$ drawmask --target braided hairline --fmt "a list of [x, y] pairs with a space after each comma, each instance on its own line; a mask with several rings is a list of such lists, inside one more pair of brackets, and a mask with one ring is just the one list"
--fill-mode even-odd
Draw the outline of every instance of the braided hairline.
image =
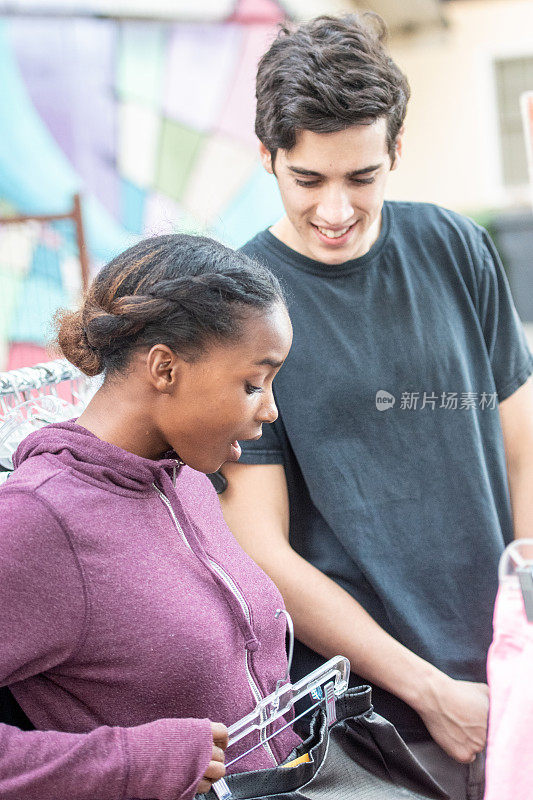
[[[86, 302], [83, 315], [84, 336], [93, 350], [101, 347], [99, 340], [99, 332], [95, 330], [95, 322], [98, 327], [105, 326], [106, 339], [110, 340], [129, 337], [138, 333], [152, 320], [169, 311], [170, 301], [144, 296], [133, 295], [115, 299], [108, 310], [95, 303]], [[135, 311], [135, 317], [131, 316]]]
[[[243, 305], [253, 304], [243, 286], [233, 277], [213, 273], [196, 276], [183, 276], [159, 282], [157, 291], [123, 296], [114, 299], [108, 308], [103, 307], [94, 297], [87, 297], [84, 309], [84, 334], [90, 349], [98, 350], [98, 334], [91, 330], [96, 320], [109, 323], [106, 327], [106, 335], [108, 339], [126, 338], [138, 334], [144, 327], [162, 316], [176, 312], [177, 307], [181, 307], [185, 314], [194, 315], [194, 300], [200, 298], [186, 297], [186, 289], [201, 289], [202, 294], [208, 289], [219, 294], [221, 299]], [[113, 322], [116, 327], [116, 331], [111, 327]]]
[[276, 301], [284, 302], [283, 292], [277, 280], [265, 267], [211, 239], [183, 234], [171, 234], [141, 241], [113, 259], [95, 278], [79, 311], [63, 311], [56, 317], [57, 341], [64, 355], [87, 374], [94, 375], [102, 371], [109, 374], [125, 368], [134, 349], [161, 343], [189, 357], [195, 357], [207, 347], [211, 338], [221, 341], [238, 338], [249, 308], [264, 311]]
[[96, 317], [110, 316], [119, 318], [126, 317], [132, 312], [148, 316], [152, 314], [157, 314], [173, 308], [177, 305], [186, 309], [188, 299], [184, 292], [180, 292], [180, 286], [188, 283], [195, 287], [210, 290], [224, 296], [225, 300], [244, 303], [252, 302], [246, 292], [234, 278], [214, 274], [206, 276], [189, 276], [159, 283], [157, 291], [122, 296], [114, 299], [108, 308], [104, 307], [100, 303], [87, 301], [85, 307], [86, 311], [93, 311], [91, 318], [86, 321], [89, 322]]
[[[187, 296], [185, 292], [192, 290], [191, 299], [201, 290], [201, 295], [205, 294], [206, 289], [218, 293], [225, 301], [257, 304], [257, 296], [252, 300], [248, 295], [246, 289], [241, 280], [230, 275], [222, 275], [218, 273], [206, 273], [208, 274], [182, 276], [175, 278], [159, 281], [157, 291], [147, 291], [146, 296], [156, 298], [162, 298], [186, 305]], [[258, 290], [254, 287], [256, 295]]]

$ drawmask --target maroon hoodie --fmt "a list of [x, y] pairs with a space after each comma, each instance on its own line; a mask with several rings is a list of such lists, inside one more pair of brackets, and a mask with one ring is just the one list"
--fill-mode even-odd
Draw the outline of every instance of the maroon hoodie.
[[[212, 743], [208, 719], [230, 725], [252, 710], [259, 698], [273, 691], [286, 669], [284, 616], [274, 619], [283, 599], [271, 581], [239, 547], [224, 522], [210, 480], [173, 459], [150, 461], [104, 442], [74, 422], [47, 426], [27, 437], [15, 453], [15, 473], [0, 490], [0, 685], [9, 685], [13, 694], [38, 731], [26, 732], [0, 724], [0, 797], [4, 800], [114, 800], [130, 798], [190, 799], [210, 760]], [[299, 740], [290, 727], [236, 763], [233, 771], [267, 768], [286, 757]], [[226, 752], [227, 762], [259, 741], [258, 734], [251, 734]]]

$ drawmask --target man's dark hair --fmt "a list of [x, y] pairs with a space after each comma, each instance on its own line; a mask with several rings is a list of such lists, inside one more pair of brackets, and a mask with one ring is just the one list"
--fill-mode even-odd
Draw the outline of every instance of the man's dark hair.
[[410, 91], [406, 78], [385, 50], [383, 43], [386, 37], [385, 23], [377, 14], [368, 13], [363, 15], [350, 14], [343, 17], [320, 16], [293, 29], [283, 26], [275, 40], [259, 62], [256, 86], [257, 105], [255, 130], [259, 139], [274, 157], [278, 149], [290, 150], [295, 144], [298, 132], [306, 130], [316, 133], [337, 132], [353, 125], [370, 124], [382, 116], [387, 119], [387, 147], [390, 157], [394, 162], [396, 141], [404, 120]]
[[57, 341], [64, 356], [87, 375], [118, 373], [127, 366], [133, 352], [141, 348], [150, 348], [156, 344], [164, 344], [190, 361], [196, 359], [211, 342], [237, 340], [241, 334], [243, 321], [255, 312], [264, 313], [275, 304], [284, 301], [282, 290], [277, 279], [269, 270], [248, 257], [206, 237], [174, 234], [143, 240], [119, 255], [98, 273], [78, 310], [61, 312], [56, 319]]

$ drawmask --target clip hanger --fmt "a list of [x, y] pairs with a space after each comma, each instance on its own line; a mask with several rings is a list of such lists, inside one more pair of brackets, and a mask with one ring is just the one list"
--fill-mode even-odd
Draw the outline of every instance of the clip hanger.
[[533, 623], [533, 567], [518, 569], [516, 573], [518, 577], [522, 594], [527, 619], [529, 623]]
[[80, 371], [65, 359], [56, 359], [56, 360], [36, 365], [32, 367], [25, 367], [0, 373], [0, 396], [5, 395], [17, 394], [22, 396], [33, 389], [39, 389], [46, 385], [54, 385], [70, 379], [85, 377]]
[[[336, 698], [342, 696], [348, 687], [350, 671], [350, 661], [345, 657], [340, 655], [333, 658], [294, 684], [290, 684], [288, 670], [285, 677], [278, 681], [274, 692], [259, 701], [253, 711], [229, 727], [229, 747], [255, 730], [262, 732], [275, 721], [286, 714], [293, 707], [296, 702], [324, 684], [328, 681], [333, 681], [333, 693]], [[286, 615], [291, 641], [289, 652], [289, 669], [292, 657], [294, 639], [294, 631], [291, 617], [287, 611], [279, 608], [276, 612], [277, 619], [282, 612]]]
[[533, 538], [522, 538], [516, 540], [505, 548], [500, 559], [498, 572], [500, 582], [503, 586], [507, 580], [518, 579], [523, 600], [526, 617], [529, 623], [533, 623]]

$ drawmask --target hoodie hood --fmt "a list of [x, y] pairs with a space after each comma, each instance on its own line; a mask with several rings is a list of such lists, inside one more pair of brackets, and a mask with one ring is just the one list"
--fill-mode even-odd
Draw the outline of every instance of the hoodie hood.
[[154, 483], [161, 484], [165, 473], [174, 479], [177, 469], [182, 465], [176, 453], [171, 451], [158, 461], [141, 457], [102, 440], [73, 420], [51, 424], [29, 434], [20, 444], [12, 458], [15, 469], [31, 458], [42, 455], [54, 460], [65, 468], [70, 469], [108, 490], [134, 492], [145, 491]]

